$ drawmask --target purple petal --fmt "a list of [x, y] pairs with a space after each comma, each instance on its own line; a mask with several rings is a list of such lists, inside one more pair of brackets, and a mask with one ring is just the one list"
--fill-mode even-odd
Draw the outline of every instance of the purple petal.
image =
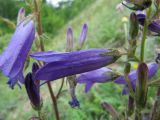
[[[80, 59], [88, 58], [93, 57], [97, 55], [98, 55], [103, 52], [107, 52], [109, 50], [101, 49], [90, 49], [88, 50], [84, 50], [69, 52], [62, 53], [58, 52], [54, 52], [50, 51], [46, 52], [41, 52], [35, 53], [31, 55], [30, 56], [35, 59], [38, 60], [49, 63], [51, 62], [62, 61], [70, 61], [70, 62], [79, 60]], [[73, 59], [70, 59], [71, 58]]]
[[150, 23], [148, 27], [149, 29], [150, 30], [153, 32], [160, 33], [160, 24], [155, 21], [152, 21], [151, 24]]
[[88, 93], [93, 85], [95, 84], [91, 82], [87, 82], [85, 88], [85, 93]]
[[[148, 29], [153, 32], [160, 33], [160, 24], [157, 22], [156, 21], [152, 21], [148, 26]], [[144, 24], [146, 16], [145, 14], [137, 14], [137, 17], [139, 22], [143, 27], [144, 25]]]
[[19, 81], [24, 82], [24, 78], [22, 73], [25, 61], [29, 51], [32, 45], [35, 35], [35, 30], [34, 26], [33, 21], [31, 21], [28, 23], [24, 22], [19, 25], [16, 29], [15, 33], [14, 33], [8, 46], [4, 52], [2, 54], [0, 58], [0, 68], [4, 74], [10, 78], [10, 81], [14, 80], [13, 84], [11, 85], [14, 85], [16, 83], [15, 80], [21, 80]]

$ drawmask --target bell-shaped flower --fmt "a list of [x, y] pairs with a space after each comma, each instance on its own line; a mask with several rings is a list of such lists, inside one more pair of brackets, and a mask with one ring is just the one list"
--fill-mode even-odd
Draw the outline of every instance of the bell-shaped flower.
[[77, 79], [77, 83], [81, 84], [85, 84], [86, 85], [85, 87], [85, 91], [86, 93], [90, 91], [91, 87], [96, 83], [103, 83], [110, 82], [114, 80], [118, 77], [120, 76], [112, 71], [112, 70], [105, 67], [95, 70], [83, 73], [77, 76], [76, 81]]
[[41, 80], [46, 80], [44, 81], [51, 80], [55, 80], [64, 77], [82, 73], [97, 69], [98, 69], [105, 66], [115, 62], [121, 55], [105, 55], [103, 54], [110, 53], [110, 50], [100, 49], [89, 49], [87, 50], [83, 50], [70, 52], [66, 53], [48, 52], [44, 52], [32, 54], [31, 57], [36, 58], [34, 59], [40, 60], [46, 62], [48, 62], [49, 63], [45, 65], [36, 72], [36, 79]]
[[[158, 64], [153, 62], [154, 63], [151, 63], [147, 64], [148, 68], [148, 79], [151, 79], [157, 72], [159, 68], [159, 65]], [[135, 92], [136, 83], [136, 79], [137, 81], [138, 75], [137, 70], [134, 70], [129, 73], [128, 77], [131, 83], [132, 87], [132, 88]], [[126, 81], [124, 76], [121, 76], [117, 78], [114, 82], [118, 84], [122, 84], [125, 85], [125, 86], [122, 92], [123, 95], [127, 94], [129, 89], [128, 88]]]
[[28, 21], [30, 22], [23, 21], [25, 22], [20, 23], [17, 27], [13, 35], [9, 44], [5, 50], [0, 56], [0, 68], [5, 76], [9, 77], [9, 79], [8, 84], [9, 84], [11, 88], [13, 88], [15, 84], [16, 84], [18, 80], [22, 83], [24, 83], [23, 69], [24, 67], [25, 61], [32, 45], [33, 41], [35, 37], [35, 29], [33, 21]]

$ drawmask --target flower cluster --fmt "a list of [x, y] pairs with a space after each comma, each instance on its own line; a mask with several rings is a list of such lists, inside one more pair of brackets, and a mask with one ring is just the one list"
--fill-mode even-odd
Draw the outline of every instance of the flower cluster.
[[[130, 23], [129, 29], [128, 46], [127, 51], [122, 53], [118, 50], [110, 49], [96, 48], [82, 49], [86, 39], [87, 35], [88, 28], [87, 24], [83, 24], [82, 30], [79, 37], [78, 45], [74, 48], [73, 39], [73, 32], [72, 28], [68, 28], [67, 32], [66, 43], [66, 52], [54, 51], [44, 51], [42, 41], [40, 41], [41, 51], [29, 54], [34, 40], [36, 36], [35, 23], [31, 18], [25, 17], [25, 11], [22, 7], [18, 13], [17, 22], [17, 26], [9, 44], [0, 57], [0, 69], [3, 73], [3, 74], [9, 78], [8, 83], [12, 89], [17, 84], [24, 84], [30, 101], [33, 108], [40, 113], [41, 108], [42, 104], [40, 93], [40, 86], [47, 83], [51, 94], [52, 99], [54, 102], [55, 112], [57, 117], [57, 111], [56, 100], [58, 97], [54, 95], [50, 83], [56, 80], [66, 77], [66, 79], [69, 84], [69, 90], [71, 97], [69, 104], [73, 107], [79, 107], [80, 103], [77, 98], [76, 94], [76, 90], [77, 84], [85, 84], [85, 93], [89, 92], [94, 84], [99, 83], [113, 82], [117, 84], [121, 84], [125, 86], [122, 91], [122, 95], [129, 94], [129, 104], [128, 108], [131, 109], [132, 108], [135, 100], [136, 109], [135, 118], [136, 120], [140, 120], [141, 114], [142, 109], [144, 109], [147, 101], [147, 96], [149, 83], [151, 78], [156, 74], [159, 68], [159, 64], [155, 62], [151, 62], [147, 64], [144, 61], [144, 57], [145, 39], [148, 34], [147, 29], [159, 35], [160, 33], [160, 25], [157, 20], [153, 19], [156, 15], [152, 17], [148, 16], [150, 11], [145, 14], [138, 12], [138, 10], [145, 10], [151, 7], [153, 1], [149, 0], [124, 0], [122, 4], [128, 8], [137, 12], [132, 12], [129, 19]], [[124, 70], [124, 74], [119, 74], [107, 66], [116, 62], [122, 55], [126, 55], [127, 59]], [[31, 72], [27, 73], [25, 78], [24, 75], [24, 68], [26, 60], [29, 57], [37, 61], [40, 64], [33, 63]], [[140, 28], [142, 28], [142, 36], [140, 54], [140, 58], [136, 57], [137, 40]], [[138, 64], [138, 68], [132, 71], [131, 70], [131, 62], [136, 61]], [[108, 104], [104, 102], [103, 107], [110, 108], [110, 113], [112, 107]], [[40, 33], [37, 33], [38, 39], [39, 38]], [[41, 26], [37, 26], [39, 27], [41, 32]], [[159, 56], [156, 59], [158, 62]], [[40, 83], [41, 80], [44, 83]], [[63, 88], [63, 81], [62, 86]]]

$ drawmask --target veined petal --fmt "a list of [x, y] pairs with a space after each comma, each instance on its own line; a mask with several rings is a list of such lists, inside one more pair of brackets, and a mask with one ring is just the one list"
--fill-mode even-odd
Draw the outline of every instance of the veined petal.
[[17, 27], [15, 33], [14, 33], [8, 46], [2, 54], [0, 58], [0, 68], [5, 75], [10, 78], [10, 80], [14, 79], [17, 80], [21, 80], [19, 81], [24, 82], [24, 77], [20, 77], [23, 76], [22, 73], [25, 61], [29, 51], [32, 45], [33, 41], [35, 37], [35, 30], [34, 26], [33, 21], [26, 23], [26, 21], [24, 21], [18, 26]]
[[[44, 52], [39, 52], [29, 55], [33, 58], [37, 60], [38, 60], [49, 63], [51, 62], [62, 61], [70, 61], [70, 62], [79, 60], [80, 59], [87, 59], [95, 56], [98, 55], [103, 52], [107, 52], [108, 50], [95, 48], [95, 49], [84, 50], [69, 52], [56, 52], [52, 51]], [[71, 58], [73, 59], [70, 59]]]

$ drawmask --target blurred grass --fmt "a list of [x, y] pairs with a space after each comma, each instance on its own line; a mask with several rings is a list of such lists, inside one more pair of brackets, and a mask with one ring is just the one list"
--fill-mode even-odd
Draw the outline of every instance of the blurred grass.
[[[59, 31], [57, 35], [53, 37], [52, 33], [45, 33], [49, 39], [44, 39], [45, 46], [46, 50], [65, 51], [66, 34], [66, 30], [70, 25], [73, 29], [74, 35], [74, 46], [76, 47], [77, 41], [78, 43], [79, 36], [83, 23], [87, 23], [89, 28], [86, 42], [83, 49], [95, 47], [112, 48], [114, 46], [122, 48], [125, 42], [123, 24], [121, 20], [123, 16], [126, 16], [128, 12], [120, 13], [115, 10], [118, 0], [111, 1], [103, 0], [98, 0], [86, 8], [75, 18], [68, 23]], [[126, 105], [126, 100], [127, 96], [121, 96], [121, 90], [122, 86], [119, 86], [112, 83], [107, 83], [103, 84], [97, 84], [93, 87], [89, 93], [85, 94], [84, 91], [84, 85], [77, 85], [77, 94], [81, 105], [80, 109], [74, 109], [69, 106], [68, 101], [70, 100], [70, 96], [67, 90], [68, 86], [66, 83], [63, 89], [63, 93], [58, 101], [58, 105], [60, 114], [62, 120], [111, 120], [111, 116], [107, 113], [103, 111], [100, 105], [101, 102], [106, 101], [113, 105], [118, 111], [125, 109]], [[24, 86], [20, 90], [17, 85], [13, 91], [8, 87], [6, 83], [7, 79], [1, 73], [0, 78], [0, 120], [28, 120], [31, 116], [35, 116], [38, 114], [34, 111], [33, 111], [28, 100], [27, 95], [25, 91]], [[43, 110], [46, 115], [48, 120], [54, 120], [54, 116], [52, 110], [52, 105], [48, 91], [46, 85], [41, 86], [41, 95], [43, 99]], [[152, 40], [147, 40], [148, 44], [146, 51], [147, 61], [153, 61], [155, 56], [154, 47], [155, 49], [154, 42], [154, 38], [150, 38]], [[0, 37], [0, 48], [1, 52], [7, 44], [11, 36], [9, 33]], [[57, 93], [59, 87], [61, 82], [62, 81], [58, 80], [52, 83], [52, 85], [55, 93]], [[149, 93], [149, 97], [150, 96], [154, 95], [154, 89]], [[154, 102], [151, 97], [149, 101]]]

